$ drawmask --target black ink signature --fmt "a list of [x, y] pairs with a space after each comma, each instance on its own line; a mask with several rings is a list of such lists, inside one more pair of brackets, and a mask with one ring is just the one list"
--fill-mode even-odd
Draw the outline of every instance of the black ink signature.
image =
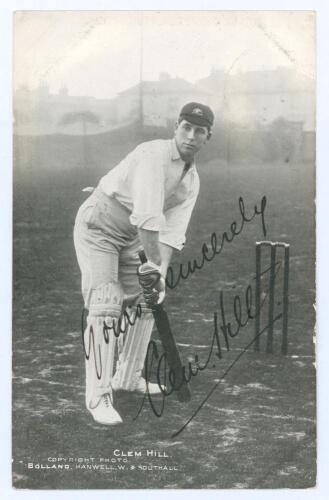
[[206, 262], [211, 262], [215, 257], [215, 256], [220, 254], [224, 247], [225, 242], [230, 243], [242, 232], [245, 223], [248, 223], [252, 221], [256, 215], [260, 215], [261, 217], [263, 235], [266, 236], [265, 211], [267, 200], [266, 196], [262, 196], [260, 209], [255, 205], [253, 214], [248, 217], [246, 215], [244, 201], [242, 197], [239, 197], [239, 208], [241, 217], [240, 226], [237, 230], [238, 223], [234, 220], [230, 226], [230, 236], [227, 232], [223, 232], [220, 239], [220, 244], [218, 247], [218, 240], [217, 235], [214, 231], [210, 237], [210, 249], [207, 243], [203, 243], [201, 249], [201, 259], [198, 263], [198, 259], [189, 260], [187, 264], [183, 263], [180, 264], [179, 269], [178, 276], [176, 277], [172, 266], [169, 266], [167, 271], [166, 284], [169, 288], [174, 289], [179, 283], [181, 279], [185, 280], [197, 270], [201, 270]]
[[[157, 417], [161, 417], [164, 411], [166, 397], [170, 396], [173, 392], [178, 390], [182, 384], [189, 381], [200, 372], [207, 368], [214, 353], [215, 346], [217, 348], [215, 355], [221, 360], [222, 354], [218, 325], [218, 315], [214, 312], [213, 325], [213, 332], [208, 356], [204, 364], [201, 364], [198, 355], [195, 353], [193, 362], [188, 362], [187, 367], [183, 365], [181, 377], [178, 377], [173, 370], [168, 368], [168, 362], [166, 352], [160, 355], [156, 343], [151, 340], [148, 346], [144, 367], [145, 371], [146, 388], [142, 402], [137, 414], [134, 418], [134, 420], [138, 417], [146, 401], [148, 401], [153, 412]], [[252, 285], [249, 284], [245, 291], [246, 316], [243, 321], [242, 312], [241, 299], [239, 295], [235, 295], [233, 302], [233, 312], [237, 326], [233, 331], [231, 322], [226, 322], [226, 313], [224, 305], [224, 292], [220, 290], [219, 299], [221, 319], [221, 324], [220, 328], [224, 338], [226, 350], [230, 351], [230, 342], [229, 338], [235, 338], [242, 328], [246, 327], [249, 321], [256, 318], [259, 315], [269, 293], [271, 289], [264, 289], [263, 299], [260, 301], [258, 310], [256, 310], [253, 304], [253, 298]], [[153, 365], [156, 360], [157, 364], [156, 369], [157, 382], [162, 394], [162, 396], [159, 409], [157, 408], [149, 391], [149, 380]], [[232, 365], [232, 367], [241, 356], [256, 340], [261, 334], [257, 334], [250, 344], [240, 354]], [[281, 267], [281, 262], [274, 262], [276, 276]], [[271, 266], [261, 273], [263, 276], [271, 270]], [[201, 405], [198, 411], [188, 420], [188, 424], [199, 411], [203, 405]], [[268, 324], [261, 332], [266, 331], [269, 326]], [[282, 313], [275, 318], [276, 320], [282, 317]], [[226, 376], [229, 370], [227, 370], [222, 378]], [[176, 382], [177, 379], [181, 381], [178, 385]]]

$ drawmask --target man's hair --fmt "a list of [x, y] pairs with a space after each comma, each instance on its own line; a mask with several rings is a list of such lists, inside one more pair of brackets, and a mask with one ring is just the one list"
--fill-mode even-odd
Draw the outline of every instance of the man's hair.
[[[185, 118], [181, 116], [179, 116], [177, 120], [178, 125], [179, 124], [183, 121], [186, 121], [192, 124], [192, 125], [196, 125], [191, 122], [190, 122]], [[212, 131], [210, 126], [206, 125], [197, 125], [198, 126], [207, 128], [208, 132], [211, 133]]]

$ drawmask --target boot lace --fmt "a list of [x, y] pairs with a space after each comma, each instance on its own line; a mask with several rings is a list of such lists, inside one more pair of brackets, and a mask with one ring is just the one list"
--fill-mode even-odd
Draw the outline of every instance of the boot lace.
[[109, 407], [112, 405], [112, 401], [111, 397], [109, 393], [103, 395], [103, 399], [105, 403], [106, 406]]

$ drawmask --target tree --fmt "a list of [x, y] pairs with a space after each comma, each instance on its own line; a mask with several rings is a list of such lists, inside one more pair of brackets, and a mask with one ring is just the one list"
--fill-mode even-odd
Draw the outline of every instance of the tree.
[[82, 127], [83, 154], [83, 164], [85, 169], [87, 169], [87, 123], [91, 123], [98, 124], [100, 121], [99, 117], [91, 111], [80, 111], [76, 112], [71, 112], [64, 114], [60, 121], [59, 120], [59, 125], [68, 125], [76, 123], [81, 123]]

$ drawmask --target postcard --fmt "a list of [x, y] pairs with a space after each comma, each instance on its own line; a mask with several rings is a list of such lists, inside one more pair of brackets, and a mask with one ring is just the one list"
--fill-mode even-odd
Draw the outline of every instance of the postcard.
[[13, 342], [12, 485], [17, 490], [247, 489], [308, 489], [316, 486], [315, 251], [315, 11], [207, 11], [21, 10], [14, 12], [13, 89]]

